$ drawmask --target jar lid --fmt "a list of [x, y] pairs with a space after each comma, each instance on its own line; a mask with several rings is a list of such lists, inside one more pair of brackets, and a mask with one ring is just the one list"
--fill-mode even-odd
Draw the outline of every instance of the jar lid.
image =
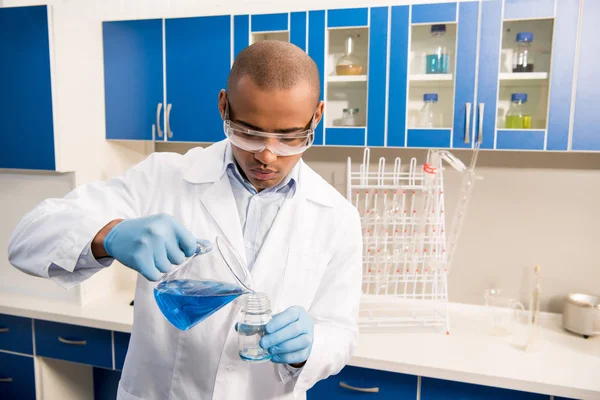
[[528, 97], [526, 93], [513, 93], [511, 97], [511, 101], [513, 102], [520, 101], [524, 103], [528, 101], [527, 100]]
[[343, 111], [345, 113], [355, 114], [359, 112], [359, 109], [357, 108], [344, 108]]
[[518, 32], [516, 36], [516, 41], [519, 42], [532, 42], [533, 40], [533, 33], [531, 32]]
[[583, 294], [578, 294], [580, 293], [575, 294], [571, 293], [566, 297], [566, 301], [572, 304], [583, 308], [587, 308], [600, 309], [600, 296], [596, 296]]
[[431, 33], [436, 33], [440, 32], [442, 33], [446, 32], [446, 25], [444, 24], [436, 24], [431, 26]]
[[438, 101], [438, 94], [436, 93], [427, 93], [423, 95], [423, 100], [427, 102], [427, 101], [431, 101], [436, 102]]

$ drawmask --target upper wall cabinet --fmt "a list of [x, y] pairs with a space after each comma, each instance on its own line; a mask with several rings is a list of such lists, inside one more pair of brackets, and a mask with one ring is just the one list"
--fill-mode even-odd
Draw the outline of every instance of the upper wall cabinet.
[[321, 98], [326, 104], [324, 116], [315, 133], [315, 145], [354, 146], [473, 148], [478, 144], [484, 149], [513, 150], [600, 150], [600, 136], [595, 133], [591, 97], [600, 88], [591, 70], [597, 47], [593, 39], [593, 23], [600, 14], [600, 7], [588, 0], [525, 0], [490, 0], [440, 1], [435, 3], [366, 7], [147, 21], [110, 22], [104, 23], [107, 125], [107, 138], [208, 142], [223, 138], [216, 100], [219, 90], [225, 87], [231, 63], [240, 51], [252, 43], [264, 40], [290, 41], [309, 53], [318, 66], [321, 82]]
[[55, 170], [56, 166], [51, 78], [51, 71], [48, 17], [49, 10], [46, 6], [0, 8], [0, 86], [2, 94], [0, 98], [0, 120], [2, 121], [3, 141], [0, 147], [0, 168]]
[[231, 16], [212, 16], [208, 17], [104, 22], [103, 27], [107, 139], [179, 141], [190, 142], [213, 142], [224, 138], [217, 102], [219, 91], [226, 87], [227, 78], [231, 63]]

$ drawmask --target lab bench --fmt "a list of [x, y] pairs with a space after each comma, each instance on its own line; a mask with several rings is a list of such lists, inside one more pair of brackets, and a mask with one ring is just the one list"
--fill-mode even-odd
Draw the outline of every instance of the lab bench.
[[[484, 333], [485, 311], [481, 306], [450, 304], [449, 309], [452, 327], [450, 335], [432, 331], [411, 332], [389, 329], [370, 329], [361, 331], [357, 352], [346, 367], [338, 374], [320, 382], [308, 392], [308, 400], [331, 398], [343, 399], [366, 395], [381, 399], [512, 399], [554, 399], [566, 398], [600, 400], [600, 380], [596, 379], [600, 366], [600, 337], [586, 339], [567, 333], [560, 327], [560, 315], [544, 314], [538, 349], [526, 353], [512, 339], [492, 337]], [[34, 398], [49, 387], [40, 383], [50, 375], [55, 379], [60, 373], [44, 374], [40, 365], [46, 362], [59, 363], [50, 367], [69, 370], [69, 365], [87, 369], [88, 391], [95, 394], [95, 399], [113, 398], [125, 357], [133, 320], [133, 308], [129, 306], [130, 294], [118, 295], [82, 306], [11, 294], [0, 294], [0, 386], [3, 393], [15, 394], [21, 399]], [[69, 378], [62, 376], [64, 386], [69, 384]]]

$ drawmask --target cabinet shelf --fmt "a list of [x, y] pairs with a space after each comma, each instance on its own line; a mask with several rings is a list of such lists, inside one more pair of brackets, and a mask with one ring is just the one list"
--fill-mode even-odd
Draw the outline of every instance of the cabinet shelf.
[[451, 87], [454, 81], [453, 78], [453, 74], [413, 74], [409, 76], [410, 85], [413, 87]]
[[344, 75], [340, 76], [336, 75], [332, 75], [327, 78], [328, 83], [354, 83], [367, 82], [367, 75]]
[[508, 86], [540, 86], [544, 85], [548, 83], [548, 72], [530, 72], [528, 73], [500, 73], [499, 77], [501, 84]]

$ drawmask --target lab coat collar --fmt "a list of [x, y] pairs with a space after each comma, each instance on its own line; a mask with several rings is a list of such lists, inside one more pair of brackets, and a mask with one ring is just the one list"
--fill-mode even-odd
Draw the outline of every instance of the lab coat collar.
[[[190, 183], [194, 184], [213, 183], [220, 180], [224, 175], [226, 166], [225, 155], [228, 140], [226, 139], [199, 151], [190, 152], [188, 156], [193, 157], [184, 169], [183, 179]], [[295, 196], [309, 200], [325, 206], [331, 207], [335, 206], [333, 200], [329, 194], [330, 192], [329, 184], [300, 159], [297, 184]]]

